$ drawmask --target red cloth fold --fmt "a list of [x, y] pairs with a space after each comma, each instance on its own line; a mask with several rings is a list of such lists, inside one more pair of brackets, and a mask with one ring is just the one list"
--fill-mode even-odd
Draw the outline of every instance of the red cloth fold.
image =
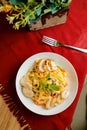
[[[57, 47], [59, 48], [49, 46], [41, 42], [42, 36], [45, 35], [56, 39], [64, 43], [70, 44], [78, 47], [87, 48], [87, 1], [83, 0], [78, 1], [74, 0], [72, 0], [72, 2], [70, 6], [70, 10], [68, 16], [67, 22], [65, 24], [61, 25], [60, 25], [46, 29], [40, 30], [33, 32], [27, 32], [26, 29], [14, 30], [8, 23], [5, 19], [5, 15], [4, 14], [0, 14], [0, 83], [4, 85], [6, 88], [7, 93], [11, 96], [22, 112], [25, 118], [29, 123], [32, 129], [33, 130], [49, 130], [47, 129], [54, 130], [63, 130], [67, 127], [69, 127], [72, 121], [74, 112], [79, 99], [80, 94], [82, 89], [85, 77], [87, 73], [87, 54], [86, 54], [69, 49], [61, 47]], [[60, 54], [69, 60], [72, 64], [77, 72], [79, 84], [78, 88], [78, 92], [76, 97], [74, 101], [69, 108], [59, 114], [54, 115], [52, 116], [41, 116], [34, 113], [33, 113], [25, 108], [17, 96], [15, 88], [15, 80], [17, 72], [21, 64], [29, 57], [34, 54], [38, 53], [40, 52], [53, 52], [59, 54]]]

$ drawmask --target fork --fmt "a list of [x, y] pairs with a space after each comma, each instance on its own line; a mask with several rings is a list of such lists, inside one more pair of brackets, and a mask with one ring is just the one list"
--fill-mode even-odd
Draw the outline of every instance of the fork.
[[63, 44], [56, 40], [52, 38], [45, 36], [43, 36], [42, 41], [43, 42], [51, 46], [57, 46], [55, 47], [62, 46], [68, 48], [70, 48], [84, 53], [87, 53], [87, 49], [80, 48], [73, 46], [65, 44]]

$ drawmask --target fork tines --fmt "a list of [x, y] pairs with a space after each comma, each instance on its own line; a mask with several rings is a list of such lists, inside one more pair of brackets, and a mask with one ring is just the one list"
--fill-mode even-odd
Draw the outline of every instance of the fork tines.
[[55, 39], [45, 36], [44, 35], [42, 41], [47, 44], [53, 46], [55, 46], [55, 44], [57, 41]]

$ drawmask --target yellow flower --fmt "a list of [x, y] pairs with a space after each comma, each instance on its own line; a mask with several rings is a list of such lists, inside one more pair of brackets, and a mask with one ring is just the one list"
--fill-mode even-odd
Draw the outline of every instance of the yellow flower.
[[19, 21], [17, 22], [13, 25], [13, 28], [17, 30], [18, 30], [20, 25], [20, 21]]
[[14, 16], [10, 16], [8, 14], [6, 18], [9, 22], [9, 24], [13, 24], [13, 22], [15, 18]]
[[4, 8], [1, 4], [0, 6], [0, 12], [3, 12], [4, 10]]
[[5, 3], [4, 6], [4, 12], [6, 12], [6, 13], [10, 11], [12, 9], [12, 5], [10, 4]]

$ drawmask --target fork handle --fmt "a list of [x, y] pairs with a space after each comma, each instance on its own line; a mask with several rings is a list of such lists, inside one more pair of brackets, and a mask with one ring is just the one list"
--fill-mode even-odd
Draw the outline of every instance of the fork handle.
[[65, 46], [64, 47], [73, 49], [84, 53], [87, 53], [87, 49], [79, 48], [77, 47], [64, 44], [61, 46]]

